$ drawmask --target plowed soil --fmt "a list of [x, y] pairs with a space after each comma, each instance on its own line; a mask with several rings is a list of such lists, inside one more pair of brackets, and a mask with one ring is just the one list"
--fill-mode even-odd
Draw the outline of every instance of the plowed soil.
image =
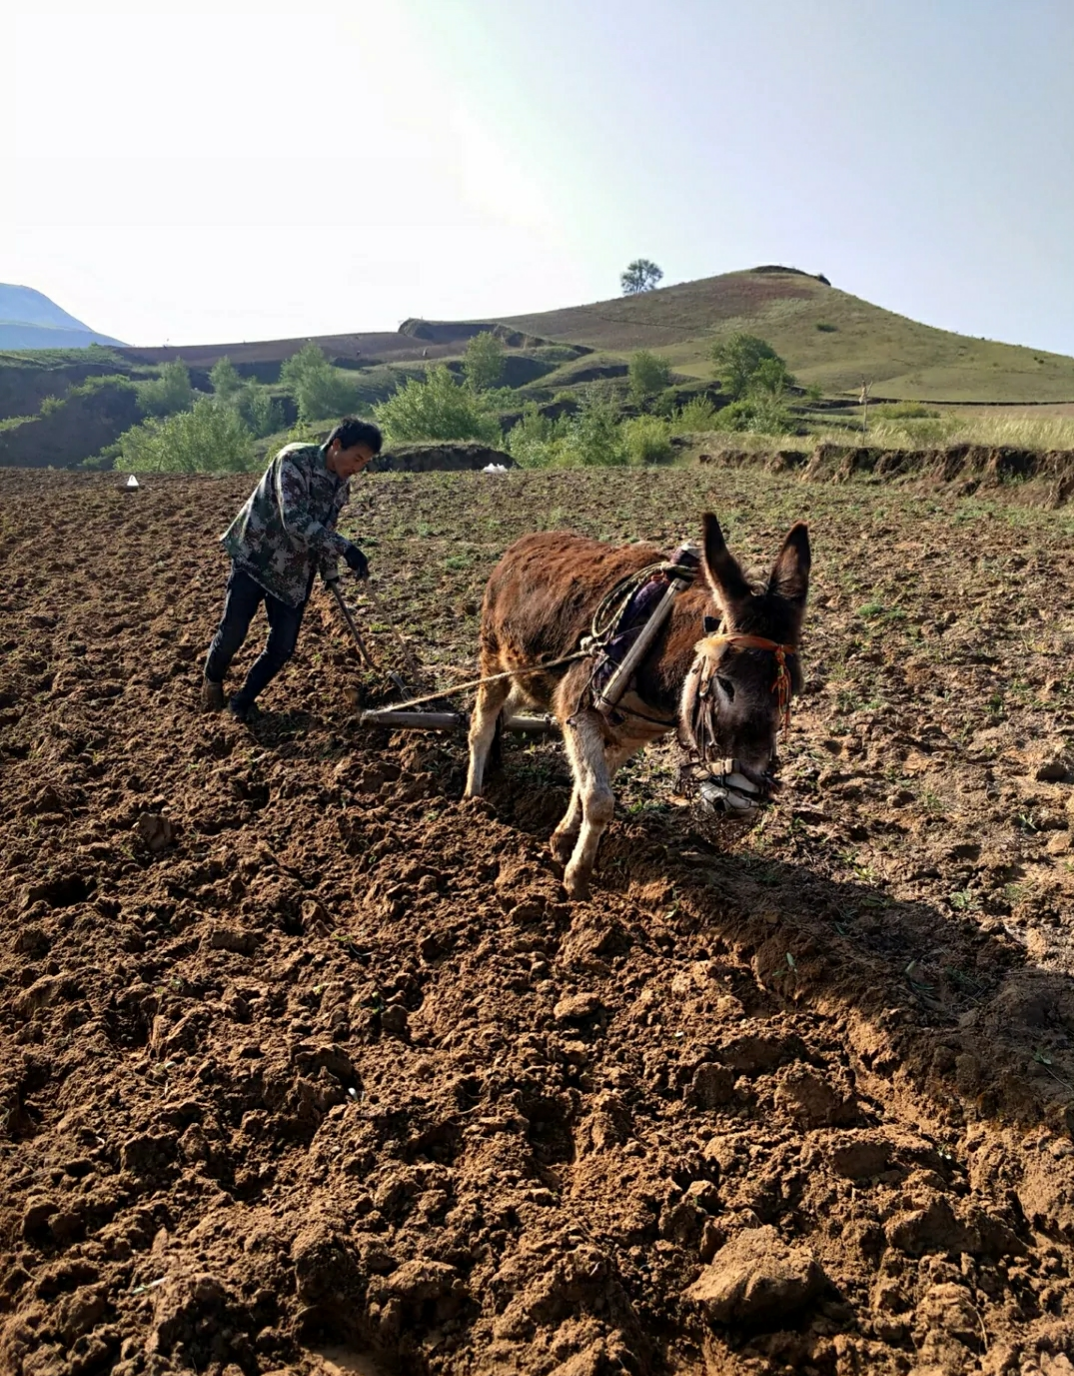
[[0, 470], [0, 840], [0, 1369], [5, 1375], [369, 1371], [594, 1376], [610, 1373], [1071, 1373], [1074, 1350], [1074, 1096], [1073, 530], [1070, 516], [867, 483], [820, 484], [741, 469], [633, 473], [381, 476], [362, 482], [344, 525], [364, 540], [384, 603], [441, 683], [473, 663], [481, 586], [499, 553], [518, 533], [564, 526], [602, 537], [697, 538], [701, 510], [715, 510], [745, 561], [770, 559], [792, 518], [811, 519], [816, 571], [803, 650], [808, 682], [785, 745], [783, 801], [753, 825], [707, 818], [675, 790], [674, 750], [655, 751], [624, 770], [591, 903], [567, 903], [546, 846], [569, 789], [559, 744], [514, 742], [487, 801], [463, 805], [464, 739], [359, 730], [355, 694], [384, 699], [386, 668], [405, 670], [397, 642], [354, 586], [349, 594], [383, 667], [364, 675], [324, 592], [314, 594], [297, 657], [270, 689], [252, 729], [197, 712], [200, 665], [221, 605], [226, 565], [214, 542], [247, 492], [249, 479], [148, 478], [130, 494], [118, 476]]

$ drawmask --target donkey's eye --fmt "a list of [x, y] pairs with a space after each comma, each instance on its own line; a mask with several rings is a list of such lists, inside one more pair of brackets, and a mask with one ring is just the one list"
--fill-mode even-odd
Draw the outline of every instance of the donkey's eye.
[[729, 700], [733, 700], [735, 693], [734, 685], [730, 680], [722, 676], [718, 676], [717, 681], [721, 690]]

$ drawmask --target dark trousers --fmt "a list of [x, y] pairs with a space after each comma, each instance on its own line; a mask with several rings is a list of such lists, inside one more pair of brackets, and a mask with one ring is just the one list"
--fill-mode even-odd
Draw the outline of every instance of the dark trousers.
[[[265, 648], [251, 667], [242, 688], [233, 700], [235, 705], [247, 709], [292, 656], [297, 642], [305, 605], [294, 608], [271, 595], [252, 578], [233, 564], [227, 583], [224, 611], [208, 653], [204, 671], [205, 678], [215, 683], [222, 683], [233, 659], [245, 640], [252, 620], [260, 604], [264, 602], [270, 630]], [[306, 601], [312, 588], [312, 574], [306, 593]]]

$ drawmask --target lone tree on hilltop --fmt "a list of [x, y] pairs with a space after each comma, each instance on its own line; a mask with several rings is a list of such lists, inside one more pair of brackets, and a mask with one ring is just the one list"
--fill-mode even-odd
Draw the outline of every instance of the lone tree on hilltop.
[[664, 275], [662, 269], [653, 261], [644, 258], [640, 258], [632, 261], [620, 276], [623, 295], [630, 295], [654, 289]]

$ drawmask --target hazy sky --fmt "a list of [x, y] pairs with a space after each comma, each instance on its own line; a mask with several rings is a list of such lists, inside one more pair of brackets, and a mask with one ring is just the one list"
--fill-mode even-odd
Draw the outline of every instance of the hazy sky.
[[225, 341], [395, 327], [408, 315], [449, 318], [512, 314], [611, 297], [629, 258], [650, 255], [664, 268], [666, 284], [772, 261], [823, 272], [838, 286], [903, 314], [959, 331], [1074, 353], [1074, 8], [1068, 0], [590, 0], [117, 0], [58, 5], [48, 0], [7, 0], [0, 18], [0, 280], [37, 287], [94, 328], [140, 344]]

